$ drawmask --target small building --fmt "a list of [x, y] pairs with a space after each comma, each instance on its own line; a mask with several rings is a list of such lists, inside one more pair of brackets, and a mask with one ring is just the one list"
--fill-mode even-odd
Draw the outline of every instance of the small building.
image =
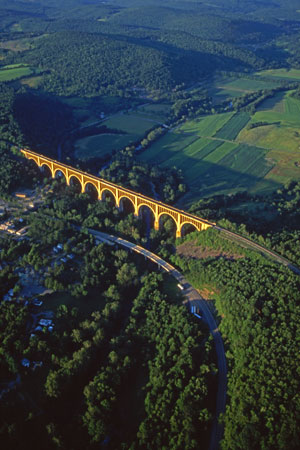
[[42, 361], [33, 361], [32, 366], [32, 370], [34, 370], [39, 367], [42, 367], [43, 363]]
[[57, 244], [56, 248], [59, 250], [63, 250], [63, 244], [59, 243], [60, 244]]
[[30, 362], [27, 358], [23, 358], [21, 362], [22, 366], [25, 367], [30, 367]]
[[44, 303], [40, 300], [38, 300], [37, 298], [33, 300], [33, 305], [36, 306], [42, 306], [43, 304]]
[[39, 325], [44, 326], [46, 326], [47, 327], [52, 325], [52, 320], [50, 319], [40, 319], [39, 321]]

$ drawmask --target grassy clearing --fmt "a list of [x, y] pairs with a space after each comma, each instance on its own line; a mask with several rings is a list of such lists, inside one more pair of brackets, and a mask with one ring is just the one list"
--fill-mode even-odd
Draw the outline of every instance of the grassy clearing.
[[183, 159], [184, 157], [183, 149], [187, 147], [199, 138], [195, 136], [186, 135], [178, 133], [168, 133], [165, 135], [146, 150], [139, 155], [139, 159], [143, 161], [158, 164], [162, 163], [169, 160], [170, 158], [174, 157], [175, 153], [180, 152], [180, 159]]
[[245, 112], [240, 112], [242, 113], [238, 113], [231, 117], [231, 119], [214, 135], [217, 137], [223, 139], [230, 140], [234, 140], [249, 121], [250, 120], [250, 116], [249, 114]]
[[300, 81], [300, 69], [290, 69], [283, 68], [279, 69], [276, 69], [266, 70], [259, 72], [256, 73], [256, 75], [264, 77], [268, 77], [276, 79], [287, 79], [293, 81]]
[[226, 124], [230, 120], [234, 113], [227, 112], [229, 113], [218, 114], [201, 117], [197, 119], [185, 122], [178, 130], [182, 132], [189, 133], [197, 134], [199, 136], [212, 136]]
[[42, 76], [32, 76], [34, 77], [25, 78], [21, 80], [21, 84], [24, 85], [26, 85], [32, 88], [38, 88], [42, 82], [43, 78]]
[[150, 163], [159, 164], [164, 167], [176, 167], [181, 169], [190, 189], [178, 206], [185, 207], [200, 197], [255, 189], [258, 182], [260, 182], [260, 190], [264, 191], [277, 188], [271, 181], [261, 181], [260, 177], [264, 177], [272, 168], [273, 163], [265, 158], [266, 150], [236, 142], [224, 142], [221, 138], [199, 137], [199, 130], [208, 129], [204, 125], [208, 126], [210, 133], [222, 123], [224, 135], [234, 138], [251, 117], [243, 112], [238, 114], [226, 113], [220, 115], [204, 117], [199, 120], [188, 121], [173, 133], [169, 132], [139, 156], [139, 158]]
[[222, 85], [227, 89], [229, 89], [237, 91], [245, 92], [252, 92], [258, 90], [266, 89], [270, 89], [273, 87], [277, 86], [277, 84], [271, 81], [266, 81], [256, 80], [244, 78], [237, 78]]
[[14, 80], [22, 78], [30, 75], [37, 72], [32, 68], [28, 66], [12, 65], [14, 66], [5, 66], [0, 69], [0, 82], [5, 82]]
[[221, 101], [225, 101], [231, 98], [239, 97], [247, 93], [252, 92], [263, 89], [270, 89], [278, 85], [272, 80], [267, 81], [263, 80], [251, 80], [247, 78], [235, 78], [227, 77], [225, 78], [220, 78], [215, 80], [208, 88], [209, 93], [212, 97], [214, 103], [218, 103]]
[[265, 89], [270, 89], [278, 84], [274, 82], [270, 81], [247, 79], [249, 78], [222, 78], [215, 81], [213, 85], [213, 89], [218, 89], [220, 95], [224, 91], [234, 92], [240, 95], [244, 93], [251, 92], [258, 90]]
[[252, 118], [250, 123], [261, 122], [267, 122], [271, 124], [280, 122], [280, 126], [295, 128], [297, 132], [299, 129], [300, 103], [298, 99], [292, 97], [290, 91], [282, 96], [274, 96], [274, 98], [270, 99], [263, 103], [257, 111]]
[[253, 146], [243, 145], [237, 145], [232, 151], [227, 153], [223, 158], [219, 160], [219, 164], [227, 167], [233, 170], [238, 171], [249, 175], [258, 176], [258, 173], [263, 173], [264, 175], [269, 172], [272, 166], [269, 162], [264, 159], [266, 152], [265, 151]]
[[219, 161], [226, 157], [226, 155], [230, 154], [236, 147], [236, 144], [227, 142], [221, 143], [223, 142], [217, 141], [212, 141], [211, 144], [216, 143], [220, 144], [214, 149], [214, 151], [209, 154], [203, 159], [211, 163], [219, 163]]
[[257, 107], [257, 111], [271, 111], [280, 113], [284, 113], [285, 109], [285, 105], [284, 101], [286, 94], [285, 92], [278, 92], [272, 97], [267, 99], [263, 102]]
[[279, 151], [286, 152], [290, 151], [299, 153], [300, 143], [300, 133], [293, 128], [275, 125], [269, 125], [256, 128], [249, 130], [244, 130], [239, 136], [239, 141], [241, 141], [263, 147], [271, 150], [272, 149]]
[[31, 47], [31, 45], [28, 39], [26, 37], [25, 39], [21, 39], [11, 40], [5, 41], [0, 43], [0, 48], [10, 50], [14, 52], [17, 52], [29, 50]]
[[139, 116], [138, 113], [134, 114], [119, 114], [112, 117], [103, 122], [108, 128], [115, 129], [131, 134], [134, 134], [142, 136], [145, 132], [153, 127], [158, 122], [154, 120], [149, 119]]
[[148, 104], [140, 107], [136, 110], [140, 113], [144, 114], [146, 118], [147, 117], [152, 118], [156, 120], [163, 121], [167, 118], [170, 112], [171, 106], [172, 105], [164, 104]]
[[119, 150], [125, 146], [138, 139], [138, 135], [128, 134], [102, 134], [100, 135], [90, 136], [77, 140], [75, 144], [75, 158], [82, 160], [87, 160], [93, 158], [98, 157], [100, 158], [112, 153], [113, 150]]
[[288, 181], [295, 179], [300, 179], [300, 167], [297, 166], [300, 165], [300, 151], [283, 151], [271, 150], [267, 155], [268, 158], [275, 162], [275, 166], [273, 168], [268, 174], [266, 178], [270, 180], [274, 180], [278, 183], [284, 184]]

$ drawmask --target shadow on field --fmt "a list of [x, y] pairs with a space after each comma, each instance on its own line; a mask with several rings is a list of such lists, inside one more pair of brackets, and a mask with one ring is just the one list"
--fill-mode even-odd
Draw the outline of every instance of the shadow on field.
[[233, 193], [241, 191], [252, 192], [264, 194], [269, 193], [281, 187], [282, 185], [271, 180], [263, 179], [274, 166], [271, 162], [265, 159], [265, 151], [259, 149], [254, 147], [242, 144], [238, 146], [231, 152], [220, 159], [218, 163], [214, 163], [192, 157], [186, 154], [182, 156], [182, 149], [175, 152], [165, 147], [161, 150], [161, 154], [154, 155], [153, 158], [147, 158], [147, 162], [151, 164], [152, 162], [166, 167], [176, 167], [182, 170], [185, 181], [189, 187], [189, 192], [179, 201], [179, 206], [186, 207], [189, 203], [202, 197], [207, 197], [215, 195]]

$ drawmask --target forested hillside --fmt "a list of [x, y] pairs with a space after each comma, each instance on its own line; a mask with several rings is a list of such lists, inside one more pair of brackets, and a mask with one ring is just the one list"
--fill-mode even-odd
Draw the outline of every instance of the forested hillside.
[[[220, 328], [228, 350], [226, 354], [229, 367], [228, 386], [228, 402], [224, 419], [225, 433], [221, 448], [230, 450], [243, 448], [252, 449], [260, 448], [297, 449], [299, 440], [299, 370], [296, 356], [299, 343], [299, 307], [300, 303], [299, 278], [290, 271], [273, 265], [248, 253], [247, 257], [236, 256], [243, 251], [232, 248], [235, 258], [226, 258], [231, 245], [223, 246], [224, 257], [218, 258], [194, 261], [188, 258], [175, 258], [176, 262], [186, 273], [192, 283], [200, 289], [206, 288], [206, 292], [210, 292], [210, 297], [215, 299], [218, 312], [222, 318]], [[219, 237], [209, 230], [210, 238], [201, 235], [192, 241], [203, 249], [220, 248]]]
[[[63, 0], [0, 0], [0, 436], [1, 450], [99, 450], [162, 450], [209, 449], [214, 442], [223, 450], [298, 450], [300, 435], [300, 386], [299, 355], [300, 278], [296, 274], [300, 265], [300, 49], [300, 0]], [[177, 239], [175, 218], [161, 215], [154, 228], [154, 214], [145, 203], [136, 217], [134, 204], [122, 197], [117, 208], [114, 196], [104, 192], [101, 201], [90, 186], [84, 194], [73, 179], [68, 187], [58, 171], [53, 181], [31, 161], [19, 156], [23, 146], [218, 224], [206, 231], [189, 233], [193, 227], [184, 225], [182, 238]], [[111, 234], [147, 248], [174, 265], [204, 298], [193, 300], [190, 285], [165, 270], [160, 272], [152, 260], [132, 252], [95, 235], [97, 231]], [[226, 409], [220, 417], [225, 430], [222, 437], [214, 432], [219, 409], [218, 395], [226, 397]], [[221, 333], [215, 352], [210, 315], [201, 308], [211, 312]], [[224, 340], [227, 370], [219, 363]], [[256, 252], [243, 236], [259, 245]]]

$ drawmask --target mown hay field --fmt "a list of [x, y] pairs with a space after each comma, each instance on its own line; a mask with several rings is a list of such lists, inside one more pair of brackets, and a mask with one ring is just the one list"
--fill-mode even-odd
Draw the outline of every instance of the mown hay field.
[[0, 73], [0, 82], [4, 82], [11, 81], [25, 77], [35, 73], [35, 70], [28, 66], [10, 65], [12, 66], [6, 66], [1, 68]]
[[125, 146], [137, 140], [139, 136], [131, 134], [101, 134], [99, 135], [91, 136], [80, 139], [76, 141], [75, 146], [75, 157], [81, 160], [86, 160], [97, 157], [100, 158], [111, 154], [113, 150], [119, 150]]
[[160, 123], [160, 121], [148, 118], [138, 113], [127, 113], [125, 114], [118, 114], [111, 117], [103, 122], [108, 128], [113, 129], [117, 129], [126, 133], [139, 135], [143, 136], [145, 132], [149, 130], [154, 127]]
[[281, 79], [295, 81], [300, 81], [300, 69], [290, 69], [282, 68], [280, 69], [273, 69], [261, 71], [256, 73], [256, 75], [263, 77], [265, 77], [277, 79]]
[[187, 133], [191, 133], [196, 134], [199, 136], [212, 136], [226, 124], [230, 120], [233, 115], [232, 111], [227, 113], [217, 114], [200, 117], [194, 120], [190, 120], [186, 122], [178, 128], [178, 131]]
[[246, 126], [250, 119], [250, 115], [249, 114], [245, 112], [240, 112], [242, 113], [237, 113], [233, 116], [231, 118], [214, 136], [225, 140], [234, 140], [238, 135], [242, 129]]

